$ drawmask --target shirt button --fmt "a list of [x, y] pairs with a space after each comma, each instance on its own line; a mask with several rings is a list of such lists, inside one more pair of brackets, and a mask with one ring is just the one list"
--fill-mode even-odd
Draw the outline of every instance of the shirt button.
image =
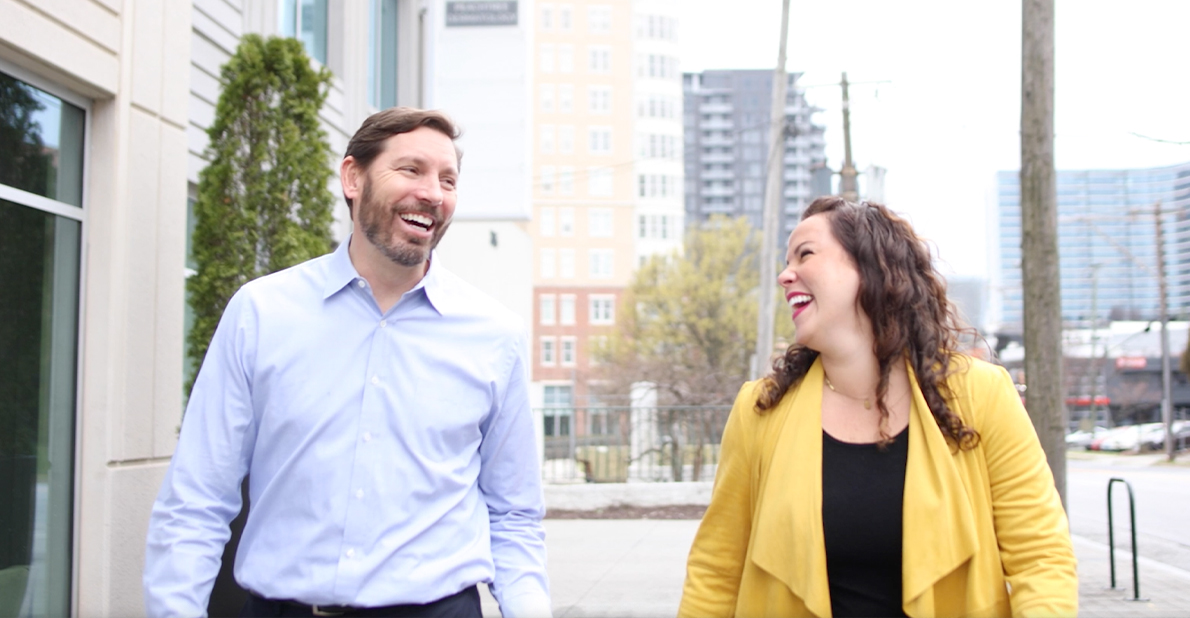
[[365, 281], [361, 279], [356, 281], [358, 282], [357, 283], [358, 287], [363, 288], [367, 286], [366, 281]]
[[358, 489], [355, 493], [356, 498], [358, 499], [362, 499], [364, 495], [364, 491], [362, 489]]
[[379, 378], [377, 376], [373, 376], [371, 379], [371, 383], [374, 385], [378, 385], [380, 382]]
[[365, 432], [362, 436], [362, 440], [365, 442], [370, 442], [372, 438], [370, 432]]
[[354, 555], [354, 549], [347, 549], [345, 553], [346, 557], [351, 559]]
[[379, 324], [379, 325], [381, 328], [385, 328], [387, 325], [387, 320], [381, 320]]

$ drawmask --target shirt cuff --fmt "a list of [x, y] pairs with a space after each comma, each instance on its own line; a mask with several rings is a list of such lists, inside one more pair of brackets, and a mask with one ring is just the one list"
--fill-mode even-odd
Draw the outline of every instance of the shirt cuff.
[[552, 618], [552, 610], [549, 596], [542, 592], [528, 592], [511, 597], [505, 597], [501, 606], [501, 611], [503, 618]]

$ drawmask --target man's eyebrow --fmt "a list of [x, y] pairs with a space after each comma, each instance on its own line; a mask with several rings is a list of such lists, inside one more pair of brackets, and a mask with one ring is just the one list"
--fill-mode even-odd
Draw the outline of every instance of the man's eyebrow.
[[[398, 166], [404, 164], [413, 164], [423, 168], [430, 165], [430, 161], [421, 155], [411, 154], [409, 155], [402, 155], [393, 160], [393, 166]], [[459, 172], [456, 166], [451, 165], [446, 172], [452, 175], [459, 175]]]

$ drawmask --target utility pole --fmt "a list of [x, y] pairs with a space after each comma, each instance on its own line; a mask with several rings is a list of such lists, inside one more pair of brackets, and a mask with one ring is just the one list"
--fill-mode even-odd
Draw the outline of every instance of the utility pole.
[[849, 85], [846, 72], [843, 72], [841, 81], [844, 142], [844, 159], [840, 174], [840, 196], [844, 199], [851, 202], [859, 202], [858, 191], [856, 178], [858, 173], [853, 163], [851, 145], [849, 99]]
[[1022, 223], [1022, 273], [1027, 408], [1052, 471], [1056, 487], [1064, 505], [1066, 501], [1066, 473], [1065, 440], [1066, 413], [1063, 394], [1059, 260], [1057, 241], [1056, 174], [1054, 166], [1054, 0], [1023, 0], [1022, 22], [1022, 79], [1020, 196]]
[[1091, 396], [1089, 420], [1086, 429], [1092, 431], [1097, 422], [1098, 408], [1097, 404], [1098, 390], [1098, 379], [1102, 372], [1102, 366], [1097, 364], [1096, 347], [1098, 340], [1098, 274], [1101, 264], [1095, 262], [1091, 265], [1092, 273], [1092, 288], [1091, 311], [1092, 318], [1091, 327], [1091, 349], [1088, 360], [1090, 366], [1088, 372], [1091, 378]]
[[1154, 206], [1155, 230], [1156, 236], [1157, 272], [1159, 288], [1159, 317], [1161, 325], [1161, 354], [1162, 390], [1161, 411], [1165, 432], [1165, 452], [1168, 461], [1173, 462], [1175, 458], [1175, 442], [1172, 425], [1171, 364], [1170, 360], [1168, 330], [1168, 294], [1165, 259], [1165, 247], [1161, 203], [1159, 199]]
[[779, 225], [779, 209], [783, 199], [784, 180], [783, 176], [786, 126], [785, 108], [786, 104], [787, 76], [785, 71], [790, 0], [783, 0], [778, 60], [773, 77], [770, 134], [770, 146], [761, 238], [760, 265], [760, 283], [758, 294], [757, 336], [752, 378], [756, 379], [767, 374], [774, 343], [775, 293], [774, 286], [776, 279], [776, 241]]

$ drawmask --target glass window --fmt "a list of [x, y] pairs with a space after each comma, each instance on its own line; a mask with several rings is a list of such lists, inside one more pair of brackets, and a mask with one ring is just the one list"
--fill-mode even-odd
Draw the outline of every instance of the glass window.
[[281, 0], [279, 30], [282, 36], [297, 38], [301, 40], [308, 54], [322, 64], [326, 65], [327, 53], [327, 0]]
[[612, 129], [608, 126], [590, 126], [588, 132], [588, 150], [590, 154], [595, 154], [604, 155], [612, 153]]
[[551, 337], [542, 337], [540, 341], [541, 345], [540, 352], [540, 364], [544, 366], [551, 366], [556, 364], [556, 352], [555, 348], [556, 342], [555, 338]]
[[64, 616], [70, 614], [72, 555], [74, 437], [82, 223], [81, 219], [84, 110], [17, 79], [0, 72], [0, 283], [0, 451], [0, 603], [0, 616]]
[[573, 112], [574, 88], [573, 84], [563, 84], [558, 86], [558, 112], [568, 114]]
[[575, 127], [572, 125], [560, 125], [558, 128], [558, 150], [560, 154], [572, 154], [574, 149], [574, 143]]
[[555, 52], [555, 46], [551, 43], [543, 43], [540, 47], [540, 70], [545, 73], [553, 73], [555, 66], [554, 56]]
[[559, 269], [561, 278], [572, 279], [575, 275], [575, 254], [574, 249], [565, 248], [559, 250]]
[[574, 294], [564, 294], [560, 296], [559, 314], [559, 323], [562, 325], [575, 325], [575, 310], [576, 298]]
[[611, 237], [613, 229], [613, 219], [612, 210], [608, 208], [591, 208], [588, 212], [589, 237]]
[[573, 166], [559, 166], [558, 187], [560, 195], [572, 195], [574, 192], [574, 170]]
[[613, 250], [609, 249], [591, 249], [589, 252], [589, 276], [592, 278], [611, 278], [613, 275]]
[[544, 435], [549, 436], [568, 436], [570, 432], [570, 420], [573, 395], [571, 385], [548, 385], [543, 388], [544, 418]]
[[541, 111], [544, 113], [554, 113], [555, 91], [555, 86], [546, 84], [541, 86], [540, 95], [541, 93]]
[[610, 6], [604, 5], [593, 5], [588, 7], [588, 29], [591, 34], [606, 34], [611, 32], [612, 10]]
[[553, 154], [555, 149], [555, 129], [554, 125], [540, 125], [540, 150], [542, 154]]
[[8, 186], [74, 206], [82, 206], [82, 184], [84, 111], [50, 94], [0, 72], [0, 140], [0, 184]]
[[614, 295], [596, 295], [592, 294], [589, 299], [589, 323], [593, 325], [609, 325], [614, 324], [614, 303], [615, 299]]
[[576, 338], [572, 336], [561, 337], [560, 362], [561, 366], [574, 366], [576, 363]]
[[556, 168], [553, 166], [542, 166], [541, 171], [541, 175], [540, 186], [542, 193], [553, 193], [555, 186], [555, 178]]
[[539, 324], [544, 325], [554, 325], [556, 322], [556, 315], [555, 308], [556, 302], [555, 295], [551, 294], [544, 294], [540, 296]]
[[553, 30], [553, 11], [554, 13], [553, 5], [549, 4], [540, 4], [541, 14], [541, 30], [547, 32]]
[[574, 48], [572, 44], [558, 44], [558, 69], [560, 73], [567, 74], [574, 72]]
[[611, 196], [614, 191], [614, 169], [609, 167], [594, 167], [588, 169], [588, 193], [592, 196]]
[[558, 212], [559, 235], [565, 237], [569, 237], [574, 235], [574, 209], [570, 207], [559, 207]]
[[564, 32], [568, 32], [572, 29], [573, 23], [573, 9], [572, 5], [566, 4], [561, 4], [558, 9], [558, 23], [559, 31]]
[[544, 237], [552, 237], [555, 233], [555, 209], [552, 207], [541, 207], [539, 221], [539, 233]]
[[556, 276], [556, 254], [554, 249], [541, 249], [540, 256], [540, 276], [544, 279], [552, 278]]
[[385, 109], [397, 105], [397, 72], [398, 12], [398, 0], [370, 0], [370, 13], [373, 26], [369, 31], [368, 84], [368, 99], [372, 106], [378, 109]]

